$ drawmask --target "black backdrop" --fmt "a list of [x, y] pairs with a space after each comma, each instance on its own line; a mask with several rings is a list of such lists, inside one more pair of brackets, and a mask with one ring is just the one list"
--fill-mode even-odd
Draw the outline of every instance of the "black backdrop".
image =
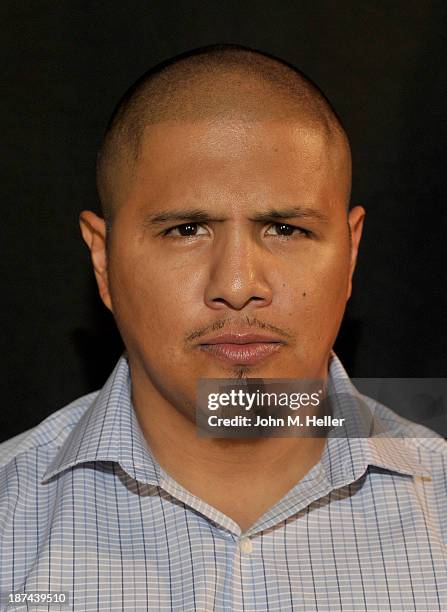
[[152, 64], [190, 48], [217, 42], [238, 42], [273, 53], [297, 65], [320, 85], [335, 105], [351, 136], [354, 158], [353, 200], [368, 209], [354, 292], [336, 349], [352, 377], [446, 377], [446, 190], [446, 42], [447, 12], [445, 3], [416, 0], [397, 1], [303, 2], [299, 0], [154, 2], [110, 0], [91, 2], [70, 0], [27, 2], [3, 0], [1, 32], [5, 77], [0, 100], [4, 122], [2, 138], [6, 153], [1, 178], [2, 365], [3, 382], [0, 439], [5, 439], [32, 426], [73, 399], [102, 385], [122, 349], [112, 320], [97, 298], [88, 256], [78, 229], [78, 213], [85, 208], [98, 209], [94, 183], [95, 154], [105, 124], [115, 103], [127, 86]]

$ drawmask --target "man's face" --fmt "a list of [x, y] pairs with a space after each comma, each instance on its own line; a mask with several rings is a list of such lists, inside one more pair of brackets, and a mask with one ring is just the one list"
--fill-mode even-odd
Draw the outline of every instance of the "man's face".
[[[248, 122], [218, 118], [214, 121], [160, 123], [147, 128], [134, 174], [120, 193], [120, 202], [113, 222], [107, 254], [107, 268], [100, 280], [102, 298], [112, 310], [128, 352], [132, 374], [180, 406], [194, 403], [196, 379], [245, 376], [282, 378], [325, 377], [330, 351], [336, 338], [349, 293], [364, 211], [359, 206], [349, 214], [353, 242], [351, 248], [346, 203], [350, 179], [349, 163], [342, 148], [328, 143], [322, 132], [304, 125], [274, 121]], [[268, 333], [276, 342], [273, 350], [249, 350], [204, 346], [221, 333]], [[295, 217], [255, 219], [261, 214], [297, 208], [307, 213]], [[180, 218], [152, 224], [153, 216], [176, 211]], [[202, 211], [210, 219], [192, 223], [189, 211]]]

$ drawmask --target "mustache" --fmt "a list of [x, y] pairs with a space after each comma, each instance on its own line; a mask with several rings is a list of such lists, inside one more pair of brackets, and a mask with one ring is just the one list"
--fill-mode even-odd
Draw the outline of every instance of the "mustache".
[[211, 332], [223, 329], [228, 332], [248, 332], [254, 328], [271, 331], [285, 338], [291, 338], [293, 334], [270, 323], [259, 320], [257, 317], [246, 315], [243, 319], [221, 319], [192, 332], [186, 338], [186, 343], [188, 344]]

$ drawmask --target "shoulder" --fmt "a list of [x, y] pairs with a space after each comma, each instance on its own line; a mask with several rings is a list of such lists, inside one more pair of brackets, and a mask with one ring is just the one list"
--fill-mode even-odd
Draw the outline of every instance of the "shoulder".
[[52, 452], [56, 452], [87, 409], [96, 398], [98, 390], [79, 398], [51, 414], [36, 426], [25, 431], [7, 440], [0, 444], [0, 475], [13, 463], [19, 460], [34, 456], [41, 451], [50, 461]]

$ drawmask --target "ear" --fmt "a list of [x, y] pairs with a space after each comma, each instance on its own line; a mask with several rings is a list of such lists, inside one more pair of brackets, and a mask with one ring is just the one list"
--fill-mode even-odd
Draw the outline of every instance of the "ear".
[[348, 216], [348, 222], [350, 234], [350, 260], [349, 281], [347, 299], [351, 298], [352, 288], [352, 279], [356, 264], [359, 246], [362, 234], [364, 220], [366, 212], [362, 206], [356, 206], [350, 210]]
[[113, 312], [111, 299], [109, 290], [106, 244], [106, 227], [105, 220], [91, 211], [83, 211], [79, 217], [81, 231], [83, 238], [90, 250], [93, 267], [100, 296], [106, 307]]

